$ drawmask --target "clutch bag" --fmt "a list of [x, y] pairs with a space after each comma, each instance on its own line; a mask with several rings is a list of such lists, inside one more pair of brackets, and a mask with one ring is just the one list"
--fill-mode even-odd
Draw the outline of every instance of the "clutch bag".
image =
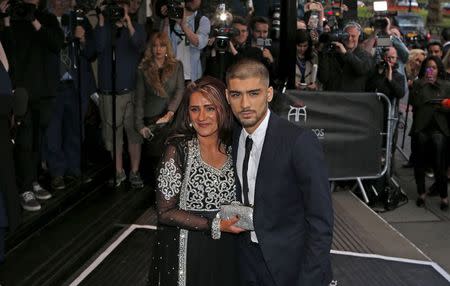
[[239, 221], [235, 225], [239, 227], [250, 231], [254, 230], [253, 221], [253, 207], [249, 206], [241, 205], [243, 204], [237, 201], [234, 201], [229, 204], [221, 206], [219, 214], [220, 218], [225, 219], [229, 219], [237, 215], [239, 217]]

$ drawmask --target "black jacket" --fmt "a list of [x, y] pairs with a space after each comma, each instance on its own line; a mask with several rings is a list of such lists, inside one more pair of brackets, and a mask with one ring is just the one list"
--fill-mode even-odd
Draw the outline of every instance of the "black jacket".
[[445, 98], [450, 98], [450, 84], [446, 81], [438, 79], [434, 84], [427, 83], [421, 79], [419, 79], [414, 82], [410, 95], [410, 101], [413, 107], [413, 123], [411, 129], [411, 134], [424, 131], [428, 128], [434, 119], [441, 132], [446, 136], [450, 136], [450, 131], [448, 123], [449, 114], [448, 110], [443, 108], [439, 103], [439, 101]]
[[58, 56], [61, 48], [64, 42], [64, 36], [56, 17], [46, 11], [36, 11], [35, 18], [43, 25], [38, 32], [29, 21], [11, 21], [11, 27], [5, 28], [3, 37], [5, 40], [6, 51], [11, 64], [11, 74], [13, 86], [18, 87], [23, 87], [28, 90], [31, 102], [39, 100], [40, 97], [51, 97], [56, 95], [56, 85], [59, 79], [59, 67], [52, 64], [54, 58]]
[[318, 75], [319, 81], [322, 83], [324, 91], [360, 92], [364, 92], [366, 89], [366, 82], [371, 70], [373, 69], [373, 61], [370, 55], [360, 47], [358, 47], [353, 51], [343, 55], [336, 53], [327, 53], [323, 52], [319, 53], [319, 68]]

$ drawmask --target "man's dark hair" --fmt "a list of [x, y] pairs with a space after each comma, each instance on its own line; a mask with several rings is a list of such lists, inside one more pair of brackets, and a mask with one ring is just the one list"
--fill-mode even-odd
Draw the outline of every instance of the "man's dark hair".
[[240, 16], [234, 16], [233, 18], [232, 25], [235, 24], [239, 24], [244, 26], [248, 26], [248, 21], [244, 18]]
[[309, 33], [308, 34], [307, 30], [296, 30], [296, 39], [295, 41], [297, 45], [301, 43], [305, 43], [306, 42], [308, 43], [308, 47], [305, 53], [305, 59], [307, 60], [311, 60], [313, 57], [313, 48], [312, 50], [313, 45], [312, 40]]
[[257, 23], [261, 23], [269, 25], [269, 30], [270, 28], [270, 20], [269, 22], [268, 18], [260, 16], [256, 16], [251, 19], [250, 24], [251, 29], [254, 30], [256, 22]]
[[443, 46], [441, 42], [439, 41], [432, 41], [428, 43], [426, 47], [427, 49], [427, 50], [432, 46], [439, 46], [441, 51], [442, 49], [443, 51]]
[[447, 42], [448, 41], [450, 41], [450, 28], [446, 27], [448, 28], [444, 28], [441, 33], [441, 37]]
[[240, 60], [234, 64], [227, 70], [226, 77], [226, 82], [228, 86], [230, 79], [237, 79], [244, 80], [250, 78], [259, 78], [263, 82], [269, 86], [270, 82], [269, 72], [263, 63], [254, 59], [246, 58]]

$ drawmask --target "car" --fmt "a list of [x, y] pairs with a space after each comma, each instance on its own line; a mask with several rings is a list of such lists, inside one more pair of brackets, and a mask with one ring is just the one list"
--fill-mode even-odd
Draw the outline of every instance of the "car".
[[442, 10], [442, 14], [447, 17], [450, 16], [450, 2], [446, 2], [448, 3], [443, 3], [441, 4]]
[[411, 7], [417, 7], [415, 8], [419, 7], [419, 2], [418, 4], [417, 0], [401, 0], [397, 2], [397, 6], [404, 7], [409, 7], [411, 4]]
[[394, 17], [394, 24], [398, 26], [404, 38], [405, 42], [407, 46], [420, 47], [424, 47], [427, 40], [429, 40], [430, 36], [429, 32], [426, 30], [425, 25], [423, 18], [419, 15], [412, 13], [406, 13], [404, 14], [399, 14]]

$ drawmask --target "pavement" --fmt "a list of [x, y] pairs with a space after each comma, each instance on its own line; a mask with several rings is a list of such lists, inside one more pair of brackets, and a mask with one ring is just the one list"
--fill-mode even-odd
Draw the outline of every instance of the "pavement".
[[[450, 211], [441, 211], [439, 208], [440, 196], [427, 198], [425, 207], [420, 208], [415, 205], [415, 201], [417, 197], [415, 182], [412, 168], [405, 168], [402, 166], [406, 161], [405, 157], [400, 153], [404, 152], [408, 157], [410, 153], [410, 140], [409, 136], [405, 136], [405, 144], [402, 144], [403, 132], [404, 128], [399, 128], [398, 146], [404, 145], [403, 149], [397, 151], [395, 155], [394, 175], [403, 190], [407, 195], [409, 200], [406, 204], [394, 210], [388, 212], [380, 213], [380, 216], [410, 241], [423, 251], [424, 254], [437, 263], [450, 274]], [[428, 188], [433, 183], [433, 179], [427, 178], [426, 183]], [[404, 103], [399, 106], [404, 115], [406, 105]], [[407, 127], [411, 126], [411, 114], [409, 114]]]

